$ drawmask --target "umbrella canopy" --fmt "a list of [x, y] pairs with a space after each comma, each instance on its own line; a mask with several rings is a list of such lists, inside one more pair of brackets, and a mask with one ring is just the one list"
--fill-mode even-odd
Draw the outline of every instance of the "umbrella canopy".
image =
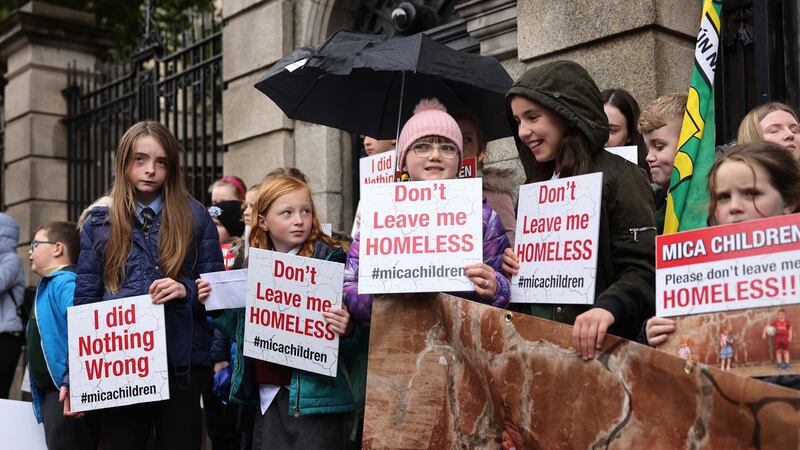
[[406, 37], [393, 37], [338, 31], [319, 47], [298, 49], [277, 63], [254, 85], [269, 97], [291, 118], [324, 125], [381, 139], [395, 138], [401, 125], [411, 116], [413, 109], [421, 98], [437, 97], [448, 109], [459, 107], [471, 110], [481, 122], [481, 126], [490, 140], [510, 136], [511, 132], [505, 113], [505, 93], [514, 82], [496, 59], [456, 51], [434, 41], [422, 33]]

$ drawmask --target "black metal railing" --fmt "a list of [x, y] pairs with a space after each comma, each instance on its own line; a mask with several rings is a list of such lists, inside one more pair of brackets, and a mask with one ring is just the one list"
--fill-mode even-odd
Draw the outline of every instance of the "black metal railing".
[[222, 175], [222, 73], [221, 23], [208, 13], [191, 19], [184, 31], [171, 31], [164, 40], [155, 22], [145, 18], [149, 26], [143, 26], [139, 50], [128, 62], [83, 70], [72, 64], [68, 69], [68, 83], [64, 92], [68, 105], [66, 123], [68, 139], [68, 216], [74, 221], [86, 207], [108, 190], [113, 176], [113, 159], [118, 141], [128, 127], [141, 120], [158, 120], [169, 128], [183, 146], [183, 165], [189, 190], [201, 202], [208, 203], [208, 186]]
[[797, 25], [798, 9], [796, 0], [769, 1], [757, 0], [726, 0], [723, 5], [721, 48], [715, 82], [716, 99], [717, 143], [726, 143], [735, 139], [740, 121], [752, 108], [769, 101], [782, 101], [796, 108], [800, 105], [798, 67]]

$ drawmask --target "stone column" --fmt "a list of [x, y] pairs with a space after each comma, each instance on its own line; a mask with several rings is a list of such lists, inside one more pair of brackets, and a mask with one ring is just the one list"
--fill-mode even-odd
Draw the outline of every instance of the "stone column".
[[228, 148], [223, 164], [225, 174], [232, 174], [242, 177], [248, 185], [260, 182], [266, 173], [278, 167], [295, 165], [294, 148], [294, 123], [267, 97], [254, 88], [256, 81], [273, 64], [293, 49], [293, 28], [292, 5], [289, 1], [261, 0], [228, 0], [223, 3], [223, 15], [225, 23], [223, 31], [223, 81], [226, 87], [223, 93], [223, 139]]
[[[37, 227], [45, 222], [67, 219], [67, 152], [66, 129], [61, 120], [67, 113], [66, 101], [61, 92], [67, 87], [67, 64], [75, 62], [80, 67], [93, 67], [96, 54], [112, 44], [113, 33], [96, 28], [93, 14], [33, 1], [20, 8], [0, 24], [0, 58], [7, 66], [4, 105], [6, 124], [4, 161], [7, 165], [3, 190], [7, 212], [20, 223], [20, 241], [19, 254], [27, 260], [27, 247]], [[34, 282], [28, 273], [28, 283]]]
[[254, 88], [254, 84], [269, 67], [298, 46], [318, 45], [326, 36], [325, 31], [330, 20], [344, 14], [335, 9], [332, 1], [315, 2], [307, 1], [292, 2], [277, 0], [229, 0], [222, 5], [225, 27], [223, 31], [223, 78], [226, 88], [223, 94], [223, 137], [228, 149], [224, 159], [224, 173], [241, 176], [249, 186], [261, 181], [265, 174], [278, 167], [295, 166], [306, 173], [321, 222], [331, 222], [336, 230], [341, 229], [346, 217], [353, 214], [344, 197], [351, 198], [343, 173], [350, 168], [350, 139], [348, 134], [332, 129], [289, 119], [269, 98]]

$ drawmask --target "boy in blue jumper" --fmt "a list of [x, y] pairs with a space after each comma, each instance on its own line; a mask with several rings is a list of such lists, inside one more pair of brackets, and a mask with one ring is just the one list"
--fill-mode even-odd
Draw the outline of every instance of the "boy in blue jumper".
[[80, 249], [80, 237], [75, 222], [51, 222], [39, 227], [29, 249], [29, 257], [32, 271], [41, 277], [37, 291], [33, 310], [27, 328], [27, 340], [29, 375], [35, 415], [38, 421], [44, 423], [45, 437], [48, 449], [96, 449], [98, 432], [91, 416], [80, 419], [67, 419], [63, 413], [63, 405], [59, 398], [68, 359], [67, 308], [72, 306], [76, 275], [74, 266]]

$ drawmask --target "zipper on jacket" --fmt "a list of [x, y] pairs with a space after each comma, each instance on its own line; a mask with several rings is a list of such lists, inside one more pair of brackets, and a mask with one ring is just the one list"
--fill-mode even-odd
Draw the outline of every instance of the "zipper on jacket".
[[299, 417], [300, 415], [299, 407], [300, 389], [300, 382], [299, 371], [295, 371], [296, 375], [296, 385], [297, 383], [296, 395], [294, 413], [294, 417]]
[[652, 230], [652, 231], [656, 232], [657, 228], [654, 226], [647, 226], [643, 227], [635, 228], [630, 228], [629, 231], [633, 236], [633, 241], [638, 243], [639, 242], [638, 235], [639, 232], [648, 231]]

